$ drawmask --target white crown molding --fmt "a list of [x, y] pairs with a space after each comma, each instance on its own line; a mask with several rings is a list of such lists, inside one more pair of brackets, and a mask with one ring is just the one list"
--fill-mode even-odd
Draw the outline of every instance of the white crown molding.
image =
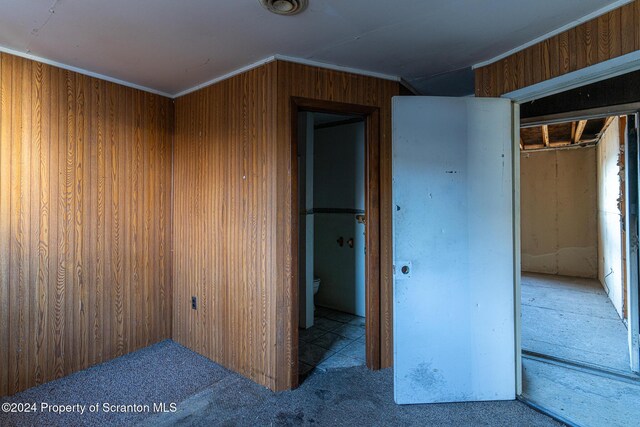
[[490, 59], [483, 61], [472, 66], [472, 70], [494, 63], [511, 55], [550, 38], [577, 26], [623, 6], [635, 0], [618, 0], [606, 6], [567, 24], [539, 37], [532, 40], [522, 45], [503, 53]]
[[70, 71], [96, 78], [114, 83], [136, 89], [170, 98], [174, 97], [168, 93], [135, 84], [122, 80], [97, 73], [84, 69], [68, 65], [54, 61], [28, 53], [18, 51], [1, 46], [0, 47], [0, 51], [5, 53], [38, 62]]
[[344, 72], [365, 76], [378, 78], [381, 79], [399, 82], [402, 80], [399, 76], [376, 72], [355, 68], [328, 63], [309, 59], [305, 59], [291, 56], [276, 54], [274, 59], [278, 60], [312, 66], [327, 69]]
[[250, 70], [261, 66], [267, 64], [276, 60], [276, 56], [271, 56], [239, 68], [235, 70], [220, 76], [196, 85], [192, 87], [179, 92], [174, 94], [170, 96], [175, 99], [196, 91], [214, 84], [230, 78], [243, 73]]
[[276, 54], [239, 68], [235, 70], [176, 93], [172, 94], [161, 91], [97, 73], [51, 60], [28, 53], [18, 51], [0, 46], [0, 51], [9, 54], [60, 68], [125, 86], [173, 99], [175, 99], [253, 69], [274, 61], [278, 60], [345, 72], [399, 82], [402, 82], [409, 87], [399, 76], [391, 75], [317, 61]]
[[172, 95], [173, 98], [178, 98], [211, 85], [258, 67], [277, 60], [328, 69], [387, 80], [399, 82], [402, 80], [399, 76], [391, 75], [338, 65], [317, 61], [290, 56], [276, 54], [242, 67], [233, 71]]

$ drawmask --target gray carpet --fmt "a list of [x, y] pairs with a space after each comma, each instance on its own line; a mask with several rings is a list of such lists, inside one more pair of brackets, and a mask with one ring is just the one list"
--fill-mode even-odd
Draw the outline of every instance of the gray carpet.
[[[95, 404], [95, 402], [113, 404], [145, 404], [178, 402], [231, 375], [229, 371], [170, 340], [162, 342], [57, 380], [32, 388], [10, 397], [0, 399], [0, 403], [10, 402], [64, 404]], [[99, 413], [75, 413], [59, 415], [55, 413], [45, 412], [22, 414], [0, 412], [0, 426], [25, 426], [29, 425], [50, 426], [91, 425], [91, 426], [132, 425], [150, 416], [150, 413], [106, 413], [101, 409]]]
[[374, 372], [360, 366], [312, 373], [298, 389], [288, 392], [272, 393], [236, 375], [225, 379], [182, 403], [177, 413], [156, 415], [145, 422], [145, 426], [200, 426], [219, 425], [230, 426], [279, 425], [288, 426], [307, 425], [330, 426], [555, 426], [559, 424], [517, 401], [399, 406], [393, 402], [392, 369]]
[[[48, 426], [91, 425], [223, 425], [227, 426], [282, 425], [338, 425], [361, 426], [417, 425], [494, 426], [556, 426], [554, 421], [519, 402], [498, 402], [401, 406], [393, 404], [392, 369], [374, 372], [362, 367], [347, 368], [312, 373], [298, 389], [288, 392], [274, 393], [170, 341], [166, 341], [145, 349], [2, 400], [2, 402], [43, 402], [76, 404], [107, 403], [126, 404], [137, 403], [151, 405], [151, 413], [94, 413], [57, 415], [52, 413], [22, 414], [0, 414], [0, 426], [44, 425]], [[154, 402], [177, 403], [177, 412], [152, 414]]]

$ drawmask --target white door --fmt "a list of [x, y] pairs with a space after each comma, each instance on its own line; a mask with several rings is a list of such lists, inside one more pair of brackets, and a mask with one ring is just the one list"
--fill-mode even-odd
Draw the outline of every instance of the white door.
[[516, 390], [514, 300], [515, 281], [514, 266], [513, 194], [512, 157], [513, 150], [512, 107], [508, 99], [420, 97], [394, 97], [393, 102], [394, 296], [394, 400], [400, 404], [514, 399]]

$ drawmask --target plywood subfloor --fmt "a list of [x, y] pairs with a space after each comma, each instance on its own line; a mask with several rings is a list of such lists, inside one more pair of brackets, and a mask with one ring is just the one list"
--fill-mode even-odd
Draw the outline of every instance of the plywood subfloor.
[[585, 372], [570, 368], [531, 359], [523, 358], [523, 397], [560, 417], [577, 425], [597, 427], [623, 427], [636, 425], [640, 419], [640, 382], [626, 381]]
[[621, 371], [630, 371], [626, 328], [599, 282], [592, 279], [536, 274], [522, 274], [522, 349], [534, 352]]

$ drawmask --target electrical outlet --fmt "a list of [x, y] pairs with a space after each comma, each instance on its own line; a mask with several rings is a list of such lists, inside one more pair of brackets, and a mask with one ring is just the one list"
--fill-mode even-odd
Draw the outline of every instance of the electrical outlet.
[[192, 296], [191, 301], [191, 306], [193, 310], [197, 310], [197, 300], [196, 296]]

